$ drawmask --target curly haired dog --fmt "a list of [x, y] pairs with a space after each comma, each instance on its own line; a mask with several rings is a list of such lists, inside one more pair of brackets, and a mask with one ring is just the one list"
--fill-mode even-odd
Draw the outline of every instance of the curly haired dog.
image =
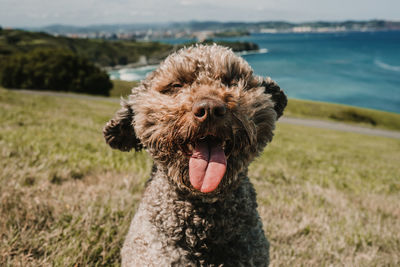
[[252, 184], [247, 176], [247, 170], [250, 163], [272, 139], [275, 122], [282, 114], [288, 100], [275, 82], [254, 75], [248, 63], [228, 49], [217, 45], [207, 46], [199, 45], [181, 50], [171, 55], [137, 87], [133, 88], [128, 100], [122, 102], [122, 107], [104, 128], [105, 139], [111, 147], [124, 151], [146, 149], [154, 159], [152, 174], [146, 185], [142, 200], [132, 222], [122, 250], [122, 266], [267, 266], [269, 262], [269, 244], [264, 234], [261, 220], [257, 211], [256, 194]]

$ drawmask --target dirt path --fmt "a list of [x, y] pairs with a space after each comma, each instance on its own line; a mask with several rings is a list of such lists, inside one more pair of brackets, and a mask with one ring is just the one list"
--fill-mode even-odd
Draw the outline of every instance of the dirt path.
[[[362, 134], [376, 136], [386, 137], [391, 138], [400, 139], [400, 131], [394, 131], [362, 127], [349, 124], [327, 121], [320, 120], [299, 118], [289, 117], [283, 117], [279, 119], [278, 123], [283, 123], [292, 124], [310, 127], [320, 128], [334, 130], [357, 133]], [[75, 98], [84, 99], [90, 99], [114, 102], [118, 103], [120, 100], [117, 98], [109, 98], [97, 96], [82, 95], [66, 93], [62, 93], [46, 91], [17, 90], [13, 90], [16, 92], [27, 94], [44, 95]]]

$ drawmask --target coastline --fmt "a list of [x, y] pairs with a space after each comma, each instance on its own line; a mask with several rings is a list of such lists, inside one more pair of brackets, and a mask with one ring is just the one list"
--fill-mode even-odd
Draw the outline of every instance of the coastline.
[[[137, 69], [145, 67], [155, 67], [159, 65], [163, 60], [164, 59], [152, 59], [148, 60], [146, 59], [142, 59], [137, 62], [124, 65], [119, 65], [102, 67], [102, 69], [106, 71], [106, 72], [115, 71], [126, 69]], [[245, 50], [234, 52], [237, 55], [241, 56], [245, 55], [262, 54], [268, 53], [268, 49], [264, 48], [259, 48], [261, 49], [253, 50]]]
[[102, 67], [102, 69], [106, 71], [106, 72], [119, 70], [126, 69], [135, 69], [145, 67], [155, 66], [159, 65], [162, 61], [161, 59], [159, 60], [151, 60], [143, 62], [139, 61], [134, 63], [130, 63], [125, 65], [119, 65]]

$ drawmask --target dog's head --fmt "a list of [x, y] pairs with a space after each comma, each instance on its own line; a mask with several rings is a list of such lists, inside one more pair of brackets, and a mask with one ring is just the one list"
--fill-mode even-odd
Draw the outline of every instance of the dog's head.
[[128, 100], [122, 103], [122, 108], [113, 119], [108, 122], [104, 129], [104, 134], [107, 142], [111, 147], [126, 151], [146, 148], [150, 153], [159, 167], [163, 168], [180, 191], [202, 196], [214, 196], [232, 190], [238, 184], [242, 173], [246, 172], [248, 165], [272, 138], [276, 120], [282, 115], [288, 99], [275, 82], [253, 75], [253, 71], [246, 61], [234, 54], [231, 50], [217, 45], [209, 46], [200, 45], [181, 50], [171, 55], [131, 93]]

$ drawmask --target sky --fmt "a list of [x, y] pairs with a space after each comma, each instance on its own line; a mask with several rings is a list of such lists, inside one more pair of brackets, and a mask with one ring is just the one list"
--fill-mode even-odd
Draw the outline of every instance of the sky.
[[293, 22], [299, 22], [321, 20], [330, 21], [383, 19], [400, 21], [400, 0], [259, 0], [133, 0], [0, 0], [0, 26], [5, 27], [36, 27], [54, 24], [61, 24], [83, 26], [99, 24], [169, 22], [179, 22], [195, 20], [200, 21], [208, 20], [221, 21], [259, 21], [282, 20]]

